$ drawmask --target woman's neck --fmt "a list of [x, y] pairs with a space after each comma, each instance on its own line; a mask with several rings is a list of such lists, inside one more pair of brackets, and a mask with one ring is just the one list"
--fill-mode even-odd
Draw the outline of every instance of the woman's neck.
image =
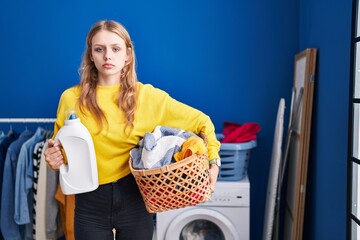
[[120, 84], [120, 76], [99, 76], [98, 83], [98, 85], [103, 86], [114, 86]]

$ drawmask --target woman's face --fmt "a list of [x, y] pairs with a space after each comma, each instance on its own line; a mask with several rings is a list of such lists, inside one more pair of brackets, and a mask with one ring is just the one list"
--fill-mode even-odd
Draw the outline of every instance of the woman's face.
[[122, 70], [125, 64], [128, 59], [128, 51], [125, 44], [124, 40], [120, 36], [115, 33], [106, 30], [102, 30], [96, 33], [92, 39], [91, 59], [94, 63], [98, 71], [99, 85], [111, 85], [118, 84], [120, 81], [121, 70]]

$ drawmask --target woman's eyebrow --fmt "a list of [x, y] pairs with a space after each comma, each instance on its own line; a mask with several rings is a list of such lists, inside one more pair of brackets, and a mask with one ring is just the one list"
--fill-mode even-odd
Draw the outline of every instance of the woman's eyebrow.
[[[106, 44], [95, 43], [93, 46], [106, 46]], [[118, 43], [115, 43], [111, 44], [108, 45], [112, 46], [119, 46], [122, 44]]]

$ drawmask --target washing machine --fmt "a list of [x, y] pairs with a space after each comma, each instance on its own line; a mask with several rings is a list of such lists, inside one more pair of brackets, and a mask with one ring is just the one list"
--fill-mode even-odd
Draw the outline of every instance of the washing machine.
[[157, 213], [156, 218], [156, 240], [195, 240], [201, 239], [224, 240], [250, 240], [250, 183], [247, 177], [240, 181], [217, 181], [215, 192], [212, 195], [210, 200], [204, 203], [194, 206]]

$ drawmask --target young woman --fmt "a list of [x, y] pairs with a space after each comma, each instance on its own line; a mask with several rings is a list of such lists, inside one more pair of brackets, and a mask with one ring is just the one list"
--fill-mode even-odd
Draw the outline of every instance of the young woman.
[[[135, 56], [134, 47], [127, 31], [120, 23], [113, 21], [99, 21], [90, 29], [86, 41], [86, 47], [80, 70], [81, 74], [81, 80], [80, 84], [65, 90], [60, 98], [54, 132], [54, 137], [64, 123], [66, 110], [75, 109], [79, 118], [91, 133], [95, 148], [98, 170], [99, 186], [95, 191], [75, 195], [75, 206], [74, 231], [76, 240], [114, 239], [112, 229], [116, 229], [116, 239], [152, 239], [153, 229], [153, 215], [147, 212], [138, 188], [129, 168], [128, 163], [130, 150], [134, 148], [146, 132], [152, 132], [156, 126], [168, 126], [198, 133], [202, 131], [206, 134], [208, 141], [208, 156], [210, 161], [210, 183], [213, 191], [216, 183], [219, 168], [218, 164], [220, 143], [216, 139], [213, 125], [209, 117], [202, 112], [173, 99], [165, 92], [150, 85], [138, 82], [135, 70]], [[49, 140], [49, 147], [45, 152], [45, 156], [48, 166], [57, 171], [64, 162], [64, 158], [61, 152], [59, 144], [53, 140]]]

